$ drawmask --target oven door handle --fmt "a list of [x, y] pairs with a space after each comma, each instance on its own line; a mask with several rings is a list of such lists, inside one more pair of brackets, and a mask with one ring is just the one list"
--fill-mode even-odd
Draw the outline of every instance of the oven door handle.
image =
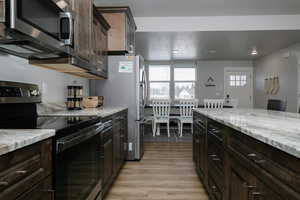
[[67, 136], [63, 138], [58, 139], [56, 143], [56, 153], [58, 154], [72, 147], [84, 142], [85, 141], [97, 135], [98, 134], [100, 134], [104, 127], [102, 126], [94, 126], [87, 128], [77, 132], [71, 135]]

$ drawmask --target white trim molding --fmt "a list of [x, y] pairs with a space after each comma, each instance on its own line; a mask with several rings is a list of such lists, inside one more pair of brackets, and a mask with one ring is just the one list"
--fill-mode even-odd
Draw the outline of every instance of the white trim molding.
[[240, 31], [263, 30], [300, 30], [300, 15], [252, 15], [250, 16], [208, 16], [186, 17], [136, 17], [135, 20], [138, 28], [137, 32], [175, 32], [198, 31]]

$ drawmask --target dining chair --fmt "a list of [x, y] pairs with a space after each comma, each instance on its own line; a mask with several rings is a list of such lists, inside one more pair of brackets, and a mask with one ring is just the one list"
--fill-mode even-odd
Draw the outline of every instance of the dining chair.
[[213, 109], [222, 109], [224, 105], [225, 100], [223, 99], [204, 99], [204, 108]]
[[192, 125], [193, 123], [193, 109], [197, 108], [198, 106], [198, 99], [191, 99], [187, 100], [182, 100], [178, 101], [180, 102], [179, 106], [180, 110], [180, 117], [178, 118], [178, 122], [179, 136], [182, 137], [183, 135], [183, 124], [187, 123]]
[[152, 101], [153, 107], [153, 137], [157, 136], [156, 135], [157, 129], [161, 123], [166, 123], [167, 125], [168, 138], [169, 136], [170, 138], [170, 119], [169, 121], [170, 115], [170, 106], [171, 102], [168, 98], [167, 100], [163, 99], [157, 99]]

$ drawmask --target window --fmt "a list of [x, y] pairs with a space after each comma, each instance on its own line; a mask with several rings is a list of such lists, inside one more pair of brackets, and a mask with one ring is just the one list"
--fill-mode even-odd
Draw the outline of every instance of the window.
[[170, 98], [170, 66], [168, 65], [150, 65], [149, 68], [149, 74], [150, 94], [150, 99], [166, 99]]
[[246, 75], [230, 75], [230, 86], [235, 87], [242, 87], [246, 86], [247, 82], [247, 80]]
[[174, 95], [175, 99], [191, 99], [195, 98], [195, 89], [196, 73], [196, 69], [194, 68], [174, 68], [174, 87], [175, 85], [174, 91]]

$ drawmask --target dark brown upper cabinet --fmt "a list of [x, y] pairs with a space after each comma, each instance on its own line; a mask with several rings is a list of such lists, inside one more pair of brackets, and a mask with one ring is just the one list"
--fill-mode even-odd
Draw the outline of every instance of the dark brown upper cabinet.
[[112, 28], [108, 32], [108, 55], [114, 55], [135, 54], [135, 39], [136, 25], [131, 11], [129, 7], [97, 7], [97, 10], [100, 11], [103, 16]]
[[94, 66], [95, 66], [95, 74], [99, 73], [106, 78], [107, 78], [108, 68], [108, 59], [107, 55], [108, 49], [108, 31], [110, 28], [109, 24], [106, 21], [103, 17], [97, 10], [94, 6], [93, 12], [94, 18], [93, 16], [92, 37], [92, 57], [91, 61]]
[[35, 65], [55, 70], [73, 75], [91, 79], [104, 79], [108, 77], [107, 60], [108, 36], [107, 32], [110, 28], [104, 17], [99, 13], [93, 4], [93, 0], [61, 0], [63, 1], [52, 0], [58, 5], [65, 10], [72, 12], [74, 23], [74, 38], [73, 45], [69, 47], [71, 54], [67, 57], [48, 59], [30, 59], [29, 63]]
[[75, 16], [74, 17], [74, 50], [75, 56], [77, 56], [84, 60], [89, 61], [91, 58], [91, 49], [92, 51], [91, 44], [92, 31], [93, 21], [93, 1], [91, 0], [71, 0], [71, 6]]

